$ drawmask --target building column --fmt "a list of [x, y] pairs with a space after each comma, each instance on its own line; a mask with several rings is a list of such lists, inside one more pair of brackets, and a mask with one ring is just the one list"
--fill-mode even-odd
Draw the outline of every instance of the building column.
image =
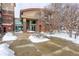
[[23, 21], [23, 31], [26, 32], [26, 18], [24, 18]]

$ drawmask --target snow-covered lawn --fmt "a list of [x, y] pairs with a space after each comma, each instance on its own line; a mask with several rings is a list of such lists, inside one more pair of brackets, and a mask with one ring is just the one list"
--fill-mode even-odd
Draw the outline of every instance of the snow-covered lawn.
[[66, 40], [72, 41], [74, 43], [79, 44], [79, 35], [75, 40], [75, 36], [74, 33], [76, 32], [73, 32], [72, 37], [69, 37], [69, 34], [66, 32], [57, 32], [53, 34], [47, 33], [41, 33], [48, 37], [55, 37], [62, 38]]
[[[65, 31], [61, 32], [57, 32], [53, 33], [54, 32], [48, 33], [41, 32], [41, 34], [45, 35], [43, 36], [52, 37], [56, 37], [60, 38], [71, 41], [74, 43], [79, 44], [79, 36], [77, 36], [76, 40], [75, 38], [75, 34], [74, 33], [76, 32], [73, 32], [72, 37], [69, 37], [69, 34]], [[44, 42], [49, 40], [51, 40], [47, 38], [42, 36], [39, 37], [35, 35], [31, 35], [30, 37], [29, 35], [29, 38], [32, 42], [37, 43]]]
[[4, 43], [0, 44], [0, 56], [14, 56], [14, 51], [9, 48], [10, 44], [7, 44], [12, 42], [12, 41], [17, 39], [17, 36], [13, 35], [13, 33], [12, 32], [8, 32], [6, 33], [5, 34], [2, 38], [2, 41], [6, 41], [6, 43]]
[[10, 49], [8, 44], [6, 43], [2, 43], [4, 44], [0, 44], [0, 56], [14, 56], [14, 51]]
[[49, 41], [51, 39], [46, 38], [42, 36], [38, 37], [37, 35], [32, 35], [30, 36], [29, 37], [30, 41], [34, 43], [37, 43]]
[[8, 32], [2, 37], [2, 41], [7, 41], [16, 40], [17, 38], [18, 37], [12, 34], [14, 33], [10, 32]]

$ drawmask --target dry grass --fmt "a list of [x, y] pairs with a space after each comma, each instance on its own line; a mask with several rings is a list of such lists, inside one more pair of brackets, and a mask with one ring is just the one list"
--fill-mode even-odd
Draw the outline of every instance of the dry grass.
[[65, 46], [67, 46], [72, 49], [79, 52], [79, 44], [76, 44], [69, 41], [58, 38], [52, 38], [51, 41], [60, 45], [64, 47]]
[[69, 45], [70, 48], [78, 52], [79, 52], [79, 45], [76, 45], [72, 44], [74, 45]]
[[30, 43], [30, 41], [26, 40], [15, 40], [10, 46], [10, 48], [15, 49], [15, 48], [13, 47], [18, 46]]
[[70, 41], [64, 40], [60, 38], [53, 37], [52, 39], [51, 37], [51, 41], [62, 46], [66, 46], [74, 44]]
[[[27, 44], [31, 43], [29, 44], [33, 44], [33, 43], [32, 43], [27, 40], [17, 40], [12, 43], [10, 48], [12, 48], [15, 52], [17, 57], [18, 56], [36, 56], [41, 55], [39, 56], [49, 54], [61, 49], [61, 47], [58, 47], [54, 45], [50, 44], [47, 43], [47, 42], [36, 44], [34, 44], [34, 46], [35, 47], [30, 47], [28, 46], [20, 48], [16, 48], [16, 46], [18, 46]], [[64, 42], [66, 43], [63, 45], [64, 44], [60, 44], [62, 47], [63, 48], [65, 46], [67, 46], [73, 50], [78, 51], [79, 53], [79, 46], [74, 45], [76, 44], [69, 43], [72, 45], [67, 45], [69, 44], [65, 42], [66, 41], [58, 40], [56, 41], [52, 41], [58, 44], [61, 42], [60, 41], [62, 42], [60, 43], [65, 43]], [[66, 56], [70, 56], [68, 55], [72, 56], [70, 55], [74, 56], [72, 55], [77, 55], [79, 54], [75, 54], [69, 51], [63, 50], [61, 53], [53, 54], [50, 55], [57, 55], [61, 56], [59, 55], [64, 56], [62, 55]], [[37, 51], [38, 48], [39, 51]]]
[[37, 56], [41, 55], [40, 52], [39, 52], [33, 47], [23, 47], [21, 48], [14, 48], [15, 53], [16, 51], [15, 55], [18, 56]]
[[56, 54], [52, 54], [52, 55], [57, 56], [79, 56], [78, 54], [73, 53], [70, 51], [62, 50], [62, 52]]
[[55, 51], [61, 48], [54, 45], [48, 44], [47, 45], [47, 41], [46, 43], [36, 44], [35, 46], [40, 50], [42, 54], [47, 54]]

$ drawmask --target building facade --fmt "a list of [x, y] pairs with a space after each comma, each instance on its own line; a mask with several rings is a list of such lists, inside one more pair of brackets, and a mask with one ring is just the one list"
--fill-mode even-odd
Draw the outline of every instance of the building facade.
[[22, 31], [22, 23], [20, 19], [21, 18], [15, 18], [15, 30], [16, 32], [21, 31]]
[[46, 30], [43, 22], [41, 21], [43, 20], [38, 19], [36, 14], [40, 11], [42, 11], [42, 9], [38, 8], [28, 8], [30, 9], [25, 9], [20, 11], [20, 15], [23, 26], [23, 31], [25, 32], [34, 31], [41, 32], [45, 32]]
[[[14, 8], [15, 8], [15, 3], [0, 3], [0, 24], [1, 24], [1, 26], [0, 27], [4, 30], [2, 30], [3, 32], [12, 31], [14, 30]], [[1, 26], [2, 26], [2, 27]]]
[[0, 2], [0, 32], [1, 34], [3, 29], [2, 28], [2, 7]]

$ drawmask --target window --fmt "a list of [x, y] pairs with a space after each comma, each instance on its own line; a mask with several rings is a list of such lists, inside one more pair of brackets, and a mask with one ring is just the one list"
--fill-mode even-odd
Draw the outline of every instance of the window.
[[27, 20], [26, 26], [27, 25], [26, 29], [30, 31], [35, 31], [36, 27], [36, 21], [34, 20]]
[[32, 20], [32, 24], [35, 24], [37, 22], [34, 20]]
[[3, 13], [14, 14], [14, 11], [3, 10]]

